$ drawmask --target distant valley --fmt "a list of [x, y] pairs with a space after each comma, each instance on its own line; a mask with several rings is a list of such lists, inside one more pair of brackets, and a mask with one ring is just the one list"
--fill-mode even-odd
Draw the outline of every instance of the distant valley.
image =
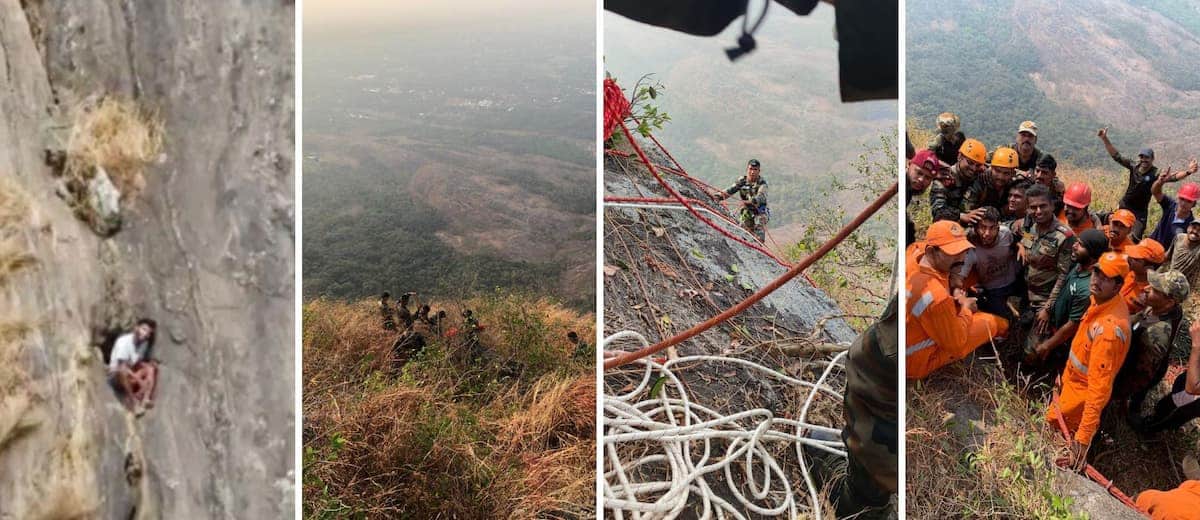
[[547, 25], [528, 35], [482, 25], [465, 37], [439, 34], [383, 33], [337, 38], [337, 45], [311, 45], [318, 52], [305, 55], [304, 174], [304, 297], [361, 298], [385, 290], [422, 292], [454, 297], [499, 287], [524, 289], [580, 307], [590, 307], [594, 292], [594, 42], [583, 33], [585, 17], [576, 25]]

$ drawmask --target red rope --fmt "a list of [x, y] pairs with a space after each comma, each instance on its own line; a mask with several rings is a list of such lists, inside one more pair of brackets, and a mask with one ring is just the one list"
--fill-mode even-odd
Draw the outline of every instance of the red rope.
[[[645, 348], [607, 359], [604, 365], [605, 370], [615, 368], [653, 354], [691, 338], [745, 310], [801, 273], [839, 244], [891, 199], [898, 191], [898, 183], [895, 183], [834, 236], [815, 251], [772, 282], [729, 309], [677, 335]], [[627, 128], [622, 123], [621, 128], [639, 156], [664, 186], [678, 199], [682, 199], [681, 195], [663, 181], [644, 153], [633, 140]], [[685, 203], [691, 212], [699, 216], [697, 211]]]
[[763, 247], [752, 243], [734, 235], [711, 221], [692, 206], [684, 196], [662, 178], [657, 169], [634, 139], [626, 125], [621, 121], [619, 126], [636, 153], [662, 187], [667, 190], [676, 201], [684, 206], [694, 216], [724, 236], [747, 247], [760, 251], [768, 256], [784, 267], [790, 267], [790, 265]]
[[604, 82], [604, 108], [603, 112], [604, 122], [604, 139], [607, 140], [612, 134], [617, 124], [623, 122], [625, 118], [630, 115], [631, 107], [629, 102], [623, 94], [620, 88], [612, 78], [606, 78]]
[[[1116, 487], [1112, 481], [1108, 479], [1090, 464], [1086, 464], [1084, 474], [1107, 491], [1115, 498], [1127, 506], [1144, 515], [1149, 516], [1146, 512], [1139, 508], [1133, 500]], [[1053, 393], [1052, 398], [1052, 407], [1055, 412], [1055, 418], [1060, 431], [1069, 443], [1073, 440], [1064, 419], [1058, 399], [1058, 393]], [[1064, 457], [1056, 460], [1056, 465], [1063, 468], [1074, 469], [1070, 467], [1070, 458]]]

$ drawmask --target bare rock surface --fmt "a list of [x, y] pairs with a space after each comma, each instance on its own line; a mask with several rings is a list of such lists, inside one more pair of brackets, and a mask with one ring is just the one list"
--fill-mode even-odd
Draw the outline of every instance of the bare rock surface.
[[[21, 190], [30, 208], [26, 219], [0, 231], [37, 262], [0, 281], [0, 322], [22, 322], [29, 328], [12, 341], [0, 336], [0, 351], [16, 359], [16, 372], [0, 372], [0, 415], [0, 518], [287, 518], [293, 516], [294, 388], [294, 228], [293, 223], [294, 9], [290, 2], [160, 1], [155, 0], [34, 2], [0, 0], [0, 175]], [[165, 125], [163, 155], [145, 171], [146, 190], [122, 208], [122, 230], [107, 240], [96, 235], [55, 193], [55, 179], [43, 156], [61, 137], [57, 122], [78, 102], [92, 95], [117, 95], [157, 111]], [[138, 419], [124, 410], [107, 384], [101, 354], [94, 346], [94, 328], [125, 323], [134, 316], [151, 316], [160, 322], [155, 356], [162, 360], [157, 406]]]

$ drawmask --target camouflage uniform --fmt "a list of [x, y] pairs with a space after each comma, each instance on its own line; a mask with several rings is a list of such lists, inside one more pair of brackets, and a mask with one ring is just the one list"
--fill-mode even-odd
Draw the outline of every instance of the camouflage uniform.
[[735, 184], [725, 190], [726, 195], [739, 194], [741, 201], [751, 201], [756, 205], [753, 209], [742, 206], [739, 212], [739, 220], [742, 227], [753, 233], [760, 241], [765, 240], [765, 227], [769, 213], [767, 205], [767, 183], [763, 177], [759, 176], [758, 180], [752, 183], [744, 176], [739, 178]]
[[[1131, 317], [1132, 341], [1126, 360], [1115, 380], [1113, 400], [1130, 398], [1130, 413], [1137, 413], [1147, 394], [1166, 374], [1169, 363], [1169, 355], [1183, 318], [1182, 308], [1178, 304], [1162, 315], [1155, 315], [1152, 308], [1146, 308]], [[1178, 302], [1186, 299], [1190, 288], [1185, 276], [1177, 271], [1153, 275], [1160, 284], [1154, 288], [1161, 289]]]
[[381, 316], [383, 321], [383, 328], [386, 330], [396, 330], [395, 317], [395, 312], [391, 305], [386, 303], [381, 302], [380, 307]]
[[397, 316], [403, 324], [404, 330], [408, 330], [412, 328], [415, 320], [414, 316], [404, 303], [395, 308]]
[[580, 359], [592, 359], [594, 356], [594, 352], [590, 345], [585, 341], [580, 339], [575, 342], [575, 346], [573, 354], [573, 358]]
[[[893, 295], [880, 319], [857, 338], [849, 350], [846, 363], [847, 383], [844, 399], [845, 426], [841, 434], [848, 453], [846, 476], [838, 501], [838, 518], [851, 515], [867, 507], [882, 508], [897, 491], [897, 468], [898, 408], [897, 389], [898, 367], [898, 337], [897, 296]], [[884, 511], [875, 510], [857, 518], [873, 518], [875, 514], [884, 515]]]
[[1025, 250], [1027, 259], [1026, 279], [1028, 290], [1028, 299], [1033, 310], [1038, 310], [1048, 301], [1057, 285], [1065, 278], [1073, 263], [1071, 252], [1075, 237], [1071, 229], [1057, 220], [1053, 220], [1051, 229], [1045, 233], [1039, 234], [1033, 219], [1028, 216], [1020, 227], [1021, 243]]
[[972, 184], [966, 190], [964, 194], [965, 206], [967, 210], [973, 210], [982, 207], [990, 206], [999, 210], [1007, 205], [1008, 188], [1011, 184], [1011, 182], [1000, 189], [995, 188], [991, 178], [990, 170], [984, 174], [978, 176]]
[[935, 153], [938, 159], [947, 164], [954, 164], [957, 162], [959, 150], [965, 139], [955, 139], [961, 132], [949, 135], [943, 133], [939, 133], [928, 143], [927, 148]]
[[475, 362], [482, 358], [483, 353], [479, 338], [480, 324], [473, 314], [466, 314], [464, 317], [464, 327], [467, 337], [467, 341], [468, 351], [472, 362]]
[[965, 201], [965, 195], [966, 191], [974, 181], [974, 177], [964, 175], [957, 164], [948, 169], [948, 174], [956, 180], [954, 187], [946, 187], [940, 180], [936, 180], [931, 184], [930, 193], [931, 210], [933, 221], [946, 220], [958, 221], [960, 213], [966, 212]]

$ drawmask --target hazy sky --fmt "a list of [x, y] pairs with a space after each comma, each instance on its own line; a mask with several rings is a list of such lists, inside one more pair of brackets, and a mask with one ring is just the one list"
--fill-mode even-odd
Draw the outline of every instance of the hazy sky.
[[304, 4], [303, 20], [306, 29], [335, 29], [348, 28], [364, 24], [376, 24], [387, 23], [399, 26], [424, 25], [435, 23], [469, 22], [486, 20], [501, 23], [515, 23], [566, 16], [590, 16], [594, 18], [595, 6], [593, 0], [464, 0], [448, 1], [362, 0], [307, 0]]

